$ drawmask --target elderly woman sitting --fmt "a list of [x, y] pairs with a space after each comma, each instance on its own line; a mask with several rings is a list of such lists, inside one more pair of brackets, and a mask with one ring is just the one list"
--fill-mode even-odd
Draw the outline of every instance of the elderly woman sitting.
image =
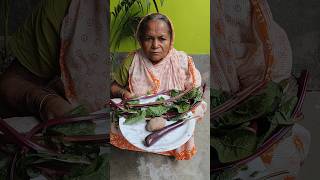
[[[116, 97], [129, 98], [150, 94], [154, 94], [162, 91], [175, 89], [178, 90], [184, 90], [188, 88], [197, 87], [201, 86], [201, 77], [193, 62], [191, 57], [181, 51], [177, 51], [173, 46], [174, 38], [174, 33], [172, 24], [166, 16], [158, 13], [154, 13], [146, 16], [143, 18], [138, 26], [136, 36], [140, 44], [141, 48], [128, 56], [120, 67], [113, 74], [114, 81], [111, 88], [112, 95]], [[192, 137], [187, 143], [175, 150], [160, 153], [164, 155], [174, 156], [178, 159], [189, 159], [194, 155], [196, 151]], [[140, 150], [133, 146], [126, 141], [118, 130], [113, 126], [111, 129], [110, 142], [115, 146], [123, 149], [136, 150]], [[204, 104], [201, 108], [205, 108]]]

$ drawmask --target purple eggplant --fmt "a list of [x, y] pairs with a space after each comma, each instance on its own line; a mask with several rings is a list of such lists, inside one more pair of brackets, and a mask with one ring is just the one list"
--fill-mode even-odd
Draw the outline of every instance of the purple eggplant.
[[176, 122], [165, 127], [150, 134], [145, 138], [145, 144], [148, 148], [149, 147], [155, 143], [162, 137], [166, 134], [179, 127], [183, 125], [186, 121], [187, 120], [180, 120]]

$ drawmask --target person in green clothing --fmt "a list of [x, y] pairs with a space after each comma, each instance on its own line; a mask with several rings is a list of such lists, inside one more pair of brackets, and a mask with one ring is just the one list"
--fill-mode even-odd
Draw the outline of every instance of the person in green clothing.
[[15, 116], [20, 115], [35, 115], [45, 119], [62, 116], [67, 112], [71, 111], [74, 107], [65, 99], [62, 85], [58, 77], [60, 72], [59, 63], [60, 33], [61, 26], [64, 18], [67, 13], [71, 0], [42, 0], [16, 33], [14, 33], [9, 42], [9, 47], [11, 52], [14, 57], [14, 61], [0, 77], [0, 100], [2, 104], [10, 108], [12, 113], [1, 114], [1, 117]]

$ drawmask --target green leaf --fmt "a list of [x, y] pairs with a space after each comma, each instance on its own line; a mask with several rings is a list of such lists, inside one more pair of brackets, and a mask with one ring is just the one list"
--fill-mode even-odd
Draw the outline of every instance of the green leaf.
[[130, 105], [139, 104], [139, 100], [131, 100], [133, 101], [129, 101], [126, 103]]
[[146, 111], [144, 110], [139, 111], [137, 114], [134, 114], [127, 116], [125, 121], [124, 124], [129, 125], [145, 120], [146, 115]]
[[26, 161], [31, 163], [30, 164], [46, 163], [54, 161], [59, 162], [77, 164], [91, 164], [91, 161], [87, 158], [83, 156], [79, 156], [70, 154], [52, 154], [39, 153], [35, 154], [30, 154], [26, 156]]
[[67, 124], [59, 125], [54, 126], [47, 129], [47, 132], [50, 133], [55, 133], [62, 134], [67, 136], [80, 135], [91, 135], [95, 134], [95, 130], [96, 126], [95, 123], [88, 121], [84, 122], [68, 123]]
[[84, 116], [89, 114], [89, 112], [85, 106], [84, 105], [80, 105], [78, 106], [70, 111], [71, 112], [66, 113], [67, 116], [74, 115], [80, 116]]
[[193, 88], [192, 90], [187, 93], [181, 98], [180, 97], [179, 101], [183, 101], [192, 99], [196, 102], [201, 100], [202, 98], [202, 93], [200, 89], [201, 88]]
[[162, 97], [158, 97], [156, 100], [156, 102], [163, 101], [165, 100], [165, 98], [161, 96]]
[[223, 91], [215, 89], [211, 89], [210, 92], [210, 102], [211, 108], [214, 108], [222, 104], [230, 98], [231, 96], [227, 93]]
[[177, 113], [183, 113], [189, 111], [190, 107], [191, 107], [190, 104], [189, 104], [186, 102], [181, 102], [178, 104], [174, 104], [173, 107], [175, 109], [179, 112]]
[[279, 111], [281, 115], [282, 115], [284, 119], [283, 120], [285, 121], [278, 121], [280, 125], [281, 124], [285, 124], [285, 125], [289, 124], [293, 124], [293, 122], [291, 118], [291, 115], [294, 109], [294, 108], [298, 101], [298, 98], [295, 96], [292, 97], [287, 101], [281, 104], [280, 107]]
[[146, 116], [149, 117], [158, 117], [166, 113], [171, 108], [163, 105], [158, 105], [160, 106], [152, 106], [147, 108], [146, 111]]
[[178, 90], [171, 90], [170, 92], [170, 96], [173, 97], [177, 96], [178, 94], [179, 96], [180, 91]]
[[234, 130], [231, 130], [227, 133], [221, 136], [212, 136], [211, 139], [211, 146], [215, 148], [218, 154], [219, 159], [221, 163], [226, 163], [242, 159], [250, 155], [255, 151], [257, 143], [257, 138], [255, 134], [255, 133], [245, 129], [238, 129]]
[[219, 118], [219, 126], [223, 127], [224, 126], [231, 126], [238, 125], [251, 120], [254, 118], [258, 118], [267, 114], [268, 113], [273, 111], [280, 102], [281, 92], [280, 87], [276, 84], [272, 82], [270, 82], [265, 89], [264, 89], [257, 94], [253, 96], [252, 96], [239, 105], [225, 113]]
[[93, 163], [92, 162], [89, 166], [83, 167], [74, 168], [69, 176], [66, 176], [62, 179], [67, 180], [86, 180], [90, 179], [93, 180], [105, 180], [110, 179], [109, 174], [110, 169], [109, 164], [109, 155], [107, 154], [102, 154], [104, 155], [100, 155]]

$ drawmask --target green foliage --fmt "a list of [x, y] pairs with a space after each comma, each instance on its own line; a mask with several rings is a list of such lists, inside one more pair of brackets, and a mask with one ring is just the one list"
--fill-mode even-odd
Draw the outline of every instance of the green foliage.
[[[269, 82], [266, 87], [253, 95], [232, 109], [224, 113], [218, 118], [214, 119], [214, 123], [211, 123], [211, 145], [217, 152], [217, 156], [219, 157], [219, 161], [223, 163], [232, 162], [246, 157], [254, 153], [258, 147], [262, 144], [280, 127], [291, 125], [294, 123], [291, 115], [297, 102], [296, 91], [297, 86], [291, 84], [296, 82], [292, 81], [290, 82], [284, 82], [277, 84], [273, 82]], [[211, 92], [211, 104], [213, 103], [215, 107], [220, 105], [232, 96], [220, 91], [215, 90]], [[253, 121], [257, 125], [256, 129], [250, 127]]]
[[177, 103], [172, 106], [172, 108], [176, 109], [178, 113], [184, 113], [188, 111], [189, 111], [189, 110], [191, 106], [190, 104], [184, 101]]
[[84, 105], [80, 105], [78, 106], [70, 111], [70, 112], [67, 113], [67, 116], [74, 116], [72, 115], [84, 116], [89, 114], [89, 112]]
[[132, 124], [145, 120], [146, 114], [146, 110], [140, 110], [142, 111], [138, 111], [138, 113], [132, 114], [126, 117], [126, 119], [124, 123], [128, 125]]
[[165, 98], [161, 96], [162, 97], [158, 97], [156, 100], [156, 102], [163, 101], [165, 100]]
[[180, 91], [178, 90], [171, 90], [170, 93], [171, 98], [172, 97], [177, 97], [175, 96], [179, 95]]
[[[159, 98], [155, 101], [162, 102], [160, 105], [156, 105], [152, 106], [130, 109], [115, 110], [115, 114], [119, 115], [118, 116], [118, 117], [125, 113], [131, 113], [126, 118], [125, 124], [133, 124], [142, 121], [147, 117], [148, 118], [159, 117], [169, 112], [177, 113], [177, 117], [172, 119], [172, 120], [176, 120], [182, 117], [178, 116], [184, 113], [190, 111], [190, 110], [194, 104], [202, 100], [202, 93], [200, 89], [201, 88], [194, 88], [189, 92], [181, 97], [177, 99], [172, 100], [170, 103], [166, 102], [164, 98], [162, 97]], [[171, 90], [170, 95], [174, 95], [171, 98], [175, 97], [182, 93], [183, 93], [183, 91]]]
[[238, 125], [249, 121], [258, 116], [261, 116], [266, 114], [270, 112], [274, 109], [274, 104], [272, 103], [277, 103], [281, 95], [281, 91], [279, 87], [274, 83], [270, 82], [266, 88], [259, 92], [259, 94], [253, 96], [248, 99], [230, 111], [227, 112], [222, 115], [219, 120], [219, 126], [229, 126]]
[[192, 99], [196, 102], [200, 101], [202, 98], [202, 93], [200, 89], [200, 87], [198, 88], [194, 88], [179, 99], [179, 101], [186, 101]]
[[[14, 179], [20, 180], [21, 179], [28, 179], [44, 175], [36, 166], [44, 166], [51, 170], [58, 169], [56, 170], [70, 171], [69, 176], [50, 176], [54, 179], [60, 180], [67, 179], [73, 180], [78, 179], [80, 180], [88, 178], [99, 179], [103, 180], [108, 179], [109, 171], [108, 165], [109, 161], [107, 154], [99, 156], [101, 144], [89, 142], [65, 142], [62, 138], [66, 136], [95, 135], [95, 124], [89, 120], [85, 122], [64, 124], [48, 128], [47, 130], [42, 132], [44, 138], [41, 142], [52, 149], [57, 149], [61, 151], [61, 153], [36, 153], [30, 150], [28, 153], [18, 156], [18, 158], [15, 169], [15, 175]], [[0, 150], [0, 180], [8, 175], [12, 156], [8, 156], [7, 154], [2, 154]], [[3, 146], [4, 150], [10, 154], [15, 153], [22, 150], [13, 145]]]
[[80, 135], [93, 135], [94, 133], [95, 127], [96, 129], [95, 123], [91, 122], [79, 122], [75, 123], [71, 123], [60, 125], [58, 125], [51, 127], [48, 129], [47, 130], [48, 133], [57, 134], [62, 134], [67, 136]]
[[230, 95], [227, 95], [229, 94], [220, 90], [212, 89], [210, 91], [210, 108], [214, 108], [222, 104], [230, 98]]
[[110, 178], [109, 175], [110, 168], [109, 167], [109, 156], [108, 154], [105, 154], [101, 155], [97, 158], [88, 166], [83, 166], [77, 167], [73, 169], [71, 175], [64, 177], [63, 180], [86, 180], [90, 179], [95, 180], [106, 180]]
[[159, 105], [159, 106], [148, 107], [146, 110], [146, 116], [149, 117], [158, 117], [166, 113], [166, 112], [171, 108], [163, 105]]
[[[110, 37], [111, 51], [112, 52], [119, 48], [121, 42], [125, 39], [130, 38], [135, 39], [135, 31], [140, 21], [141, 17], [145, 16], [150, 10], [151, 3], [150, 0], [120, 0], [119, 2], [111, 13], [112, 14], [111, 25]], [[155, 8], [158, 9], [158, 4], [156, 0], [153, 0], [152, 2]], [[161, 5], [163, 5], [164, 0], [161, 0]]]
[[254, 152], [256, 148], [257, 137], [256, 137], [254, 133], [248, 130], [244, 129], [236, 129], [234, 130], [228, 131], [227, 133], [222, 135], [223, 136], [213, 136], [210, 141], [211, 145], [215, 148], [218, 153], [219, 160], [223, 163], [234, 161], [248, 156]]

